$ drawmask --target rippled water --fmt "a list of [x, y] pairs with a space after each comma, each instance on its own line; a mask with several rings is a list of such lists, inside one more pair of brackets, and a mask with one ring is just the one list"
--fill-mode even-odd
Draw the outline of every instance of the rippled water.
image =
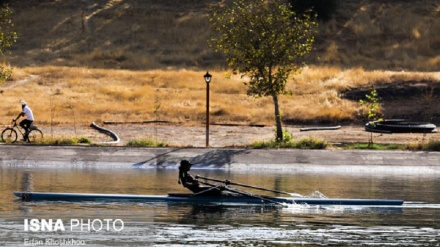
[[[360, 198], [403, 199], [406, 203], [401, 207], [316, 206], [292, 205], [285, 207], [223, 205], [203, 205], [148, 203], [21, 202], [12, 195], [12, 191], [27, 189], [38, 191], [149, 194], [165, 194], [169, 192], [186, 192], [177, 182], [177, 172], [173, 170], [118, 168], [49, 168], [27, 167], [0, 167], [0, 246], [70, 246], [74, 245], [97, 246], [440, 246], [440, 181], [437, 174], [343, 174], [303, 173], [299, 174], [214, 170], [197, 170], [192, 173], [221, 179], [225, 178], [235, 181], [280, 190], [315, 196], [322, 195], [332, 198]], [[25, 221], [30, 219], [61, 220], [66, 227], [65, 231], [47, 232], [25, 231]], [[72, 220], [78, 219], [101, 222], [106, 219], [114, 222], [119, 219], [123, 222], [123, 229], [118, 231], [113, 228], [97, 230], [70, 228]]]

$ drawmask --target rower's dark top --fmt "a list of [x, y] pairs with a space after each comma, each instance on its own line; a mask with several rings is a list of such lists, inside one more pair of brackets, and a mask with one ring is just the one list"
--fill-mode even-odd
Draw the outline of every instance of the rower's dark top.
[[195, 193], [196, 193], [200, 190], [197, 189], [200, 187], [198, 181], [191, 176], [188, 172], [184, 171], [183, 171], [179, 169], [179, 179], [183, 186], [189, 189]]
[[178, 183], [183, 185], [184, 187], [189, 189], [190, 190], [194, 193], [200, 193], [212, 195], [217, 195], [221, 193], [217, 186], [200, 186], [200, 182], [188, 173], [192, 165], [189, 161], [185, 160], [181, 160], [179, 168], [179, 172]]
[[178, 183], [181, 184], [193, 192], [196, 193], [200, 192], [199, 186], [200, 188], [200, 186], [197, 180], [188, 173], [192, 165], [189, 161], [183, 159], [180, 163], [179, 170], [179, 174]]

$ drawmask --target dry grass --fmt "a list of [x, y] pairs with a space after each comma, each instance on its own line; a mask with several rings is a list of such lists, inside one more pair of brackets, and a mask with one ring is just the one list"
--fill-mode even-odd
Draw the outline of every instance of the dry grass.
[[326, 64], [340, 65], [346, 67], [361, 66], [368, 69], [402, 70], [425, 71], [434, 71], [440, 68], [440, 57], [437, 51], [440, 47], [440, 35], [438, 31], [440, 27], [440, 4], [436, 1], [416, 1], [347, 1], [341, 2], [340, 7], [337, 11], [336, 18], [327, 23], [320, 26], [317, 51], [318, 60], [314, 60], [314, 63], [322, 62]]
[[[224, 59], [206, 44], [211, 34], [209, 19], [209, 5], [219, 4], [219, 1], [211, 0], [200, 1], [176, 0], [111, 1], [107, 0], [85, 1], [61, 1], [41, 0], [32, 2], [10, 1], [11, 7], [15, 10], [14, 19], [19, 37], [18, 41], [13, 48], [12, 55], [5, 60], [18, 67], [35, 66], [41, 67], [49, 65], [62, 66], [140, 70], [177, 68], [198, 69], [205, 68], [220, 69], [225, 67]], [[362, 67], [367, 70], [387, 70], [440, 71], [440, 31], [440, 3], [436, 0], [392, 1], [368, 1], [346, 0], [342, 1], [332, 20], [320, 24], [318, 36], [308, 63], [320, 66], [334, 66], [344, 68]]]
[[[14, 67], [14, 79], [0, 85], [2, 103], [0, 107], [0, 123], [5, 125], [20, 112], [19, 100], [26, 99], [35, 112], [38, 122], [45, 124], [86, 124], [105, 121], [125, 121], [166, 120], [191, 124], [199, 124], [205, 121], [205, 84], [202, 76], [208, 67], [214, 77], [211, 86], [210, 114], [212, 123], [252, 123], [273, 124], [273, 105], [270, 98], [248, 98], [242, 79], [224, 70], [224, 59], [207, 46], [207, 40], [210, 36], [208, 6], [220, 2], [213, 0], [200, 1], [176, 0], [110, 1], [106, 0], [88, 1], [59, 1], [43, 0], [31, 2], [11, 1], [10, 5], [15, 11], [14, 19], [19, 37], [10, 55], [4, 59]], [[331, 122], [352, 121], [356, 118], [357, 102], [341, 98], [341, 92], [352, 89], [404, 82], [429, 82], [438, 84], [440, 80], [439, 72], [404, 72], [409, 71], [440, 71], [440, 58], [438, 51], [440, 47], [440, 5], [436, 0], [392, 1], [366, 1], [348, 0], [342, 1], [335, 18], [327, 23], [321, 23], [318, 37], [309, 61], [310, 66], [290, 79], [288, 87], [294, 94], [281, 97], [281, 109], [284, 120], [296, 122]], [[434, 107], [438, 101], [436, 92], [433, 88], [423, 96], [423, 100], [415, 99], [428, 105], [431, 110], [428, 115], [438, 114]], [[414, 108], [414, 101], [410, 101], [391, 101], [388, 107], [393, 109], [400, 108], [402, 115]]]
[[13, 18], [19, 37], [12, 54], [6, 60], [17, 66], [49, 65], [98, 68], [129, 69], [133, 70], [154, 69], [172, 67], [196, 67], [216, 56], [213, 50], [208, 47], [207, 40], [210, 33], [210, 26], [207, 13], [209, 4], [217, 1], [210, 0], [196, 2], [171, 0], [157, 1], [152, 0], [136, 1], [117, 1], [99, 0], [91, 2], [56, 2], [43, 0], [32, 4], [13, 2], [9, 3], [15, 11]]
[[[0, 85], [2, 103], [0, 107], [1, 114], [0, 123], [5, 125], [20, 112], [20, 100], [25, 99], [34, 111], [38, 123], [47, 125], [68, 124], [89, 124], [93, 122], [101, 123], [107, 121], [137, 122], [151, 120], [164, 120], [194, 125], [204, 123], [205, 119], [206, 85], [203, 78], [204, 71], [174, 70], [131, 71], [125, 70], [112, 70], [48, 66], [44, 67], [14, 68], [14, 80], [5, 82]], [[281, 111], [285, 120], [299, 122], [332, 122], [351, 121], [355, 119], [358, 106], [357, 102], [341, 98], [340, 91], [349, 88], [366, 87], [375, 84], [409, 81], [429, 81], [440, 83], [440, 74], [436, 73], [373, 71], [369, 72], [358, 68], [349, 70], [345, 70], [335, 67], [307, 67], [301, 73], [291, 78], [288, 87], [294, 94], [281, 97]], [[240, 123], [273, 124], [273, 101], [269, 98], [255, 98], [247, 96], [243, 79], [238, 75], [232, 75], [227, 71], [210, 71], [214, 78], [210, 85], [210, 117], [212, 123]]]

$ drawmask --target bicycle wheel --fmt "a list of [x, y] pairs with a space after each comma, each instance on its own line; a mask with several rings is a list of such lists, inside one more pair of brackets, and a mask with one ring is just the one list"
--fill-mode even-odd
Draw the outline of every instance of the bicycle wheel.
[[3, 130], [1, 135], [2, 139], [3, 142], [8, 143], [13, 143], [17, 141], [18, 135], [16, 131], [12, 128], [7, 128]]
[[28, 141], [31, 143], [41, 143], [43, 139], [43, 133], [38, 129], [34, 129], [30, 131], [28, 135]]

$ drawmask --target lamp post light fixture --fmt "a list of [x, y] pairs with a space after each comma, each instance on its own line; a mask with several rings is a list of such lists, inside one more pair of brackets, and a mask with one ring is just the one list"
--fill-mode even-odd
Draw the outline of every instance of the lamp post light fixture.
[[213, 76], [208, 73], [208, 72], [208, 70], [204, 76], [205, 81], [207, 86], [206, 89], [206, 147], [209, 147], [209, 85], [211, 81], [212, 77]]

